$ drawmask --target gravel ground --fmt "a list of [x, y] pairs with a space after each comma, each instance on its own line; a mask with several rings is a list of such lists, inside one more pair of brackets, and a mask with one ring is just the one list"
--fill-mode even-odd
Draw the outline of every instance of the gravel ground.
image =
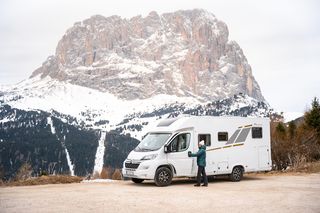
[[108, 212], [114, 213], [129, 212], [230, 212], [305, 212], [320, 212], [320, 173], [314, 174], [286, 175], [246, 175], [241, 182], [231, 182], [224, 178], [215, 179], [209, 182], [209, 187], [193, 187], [194, 181], [190, 180], [175, 180], [172, 185], [165, 187], [157, 187], [151, 182], [145, 182], [141, 184], [135, 184], [130, 181], [121, 181], [98, 183], [61, 184], [53, 185], [10, 187], [4, 187], [0, 188], [0, 213], [13, 212]]

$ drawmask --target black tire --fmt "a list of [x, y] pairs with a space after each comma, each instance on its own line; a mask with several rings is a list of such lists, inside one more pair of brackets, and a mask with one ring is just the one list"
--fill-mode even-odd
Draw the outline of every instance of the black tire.
[[172, 181], [173, 175], [171, 170], [165, 167], [161, 167], [157, 169], [154, 180], [156, 185], [161, 187], [170, 185]]
[[141, 183], [145, 180], [144, 179], [132, 178], [131, 180], [135, 183]]
[[234, 182], [237, 182], [241, 180], [243, 176], [243, 168], [239, 166], [237, 166], [233, 168], [232, 172], [229, 176], [230, 180]]

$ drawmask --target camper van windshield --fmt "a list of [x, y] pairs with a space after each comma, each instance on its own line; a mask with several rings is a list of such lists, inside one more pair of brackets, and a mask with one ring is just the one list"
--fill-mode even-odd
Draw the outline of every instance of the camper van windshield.
[[170, 136], [172, 134], [168, 133], [149, 133], [140, 143], [135, 149], [135, 151], [139, 152], [154, 151], [159, 149], [163, 146]]

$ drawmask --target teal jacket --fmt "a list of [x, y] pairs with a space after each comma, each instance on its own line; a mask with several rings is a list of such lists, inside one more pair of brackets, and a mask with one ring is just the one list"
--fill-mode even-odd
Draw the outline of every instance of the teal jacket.
[[197, 153], [190, 153], [192, 154], [188, 156], [191, 157], [197, 157], [197, 164], [198, 166], [202, 166], [205, 167], [206, 165], [206, 146], [204, 145], [200, 147]]

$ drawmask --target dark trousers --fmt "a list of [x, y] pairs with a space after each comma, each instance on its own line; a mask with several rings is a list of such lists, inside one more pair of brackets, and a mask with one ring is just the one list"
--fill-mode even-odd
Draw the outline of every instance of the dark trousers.
[[205, 167], [201, 166], [198, 166], [197, 180], [197, 184], [200, 185], [201, 181], [201, 175], [202, 175], [204, 183], [204, 185], [208, 185], [208, 181], [205, 170]]

